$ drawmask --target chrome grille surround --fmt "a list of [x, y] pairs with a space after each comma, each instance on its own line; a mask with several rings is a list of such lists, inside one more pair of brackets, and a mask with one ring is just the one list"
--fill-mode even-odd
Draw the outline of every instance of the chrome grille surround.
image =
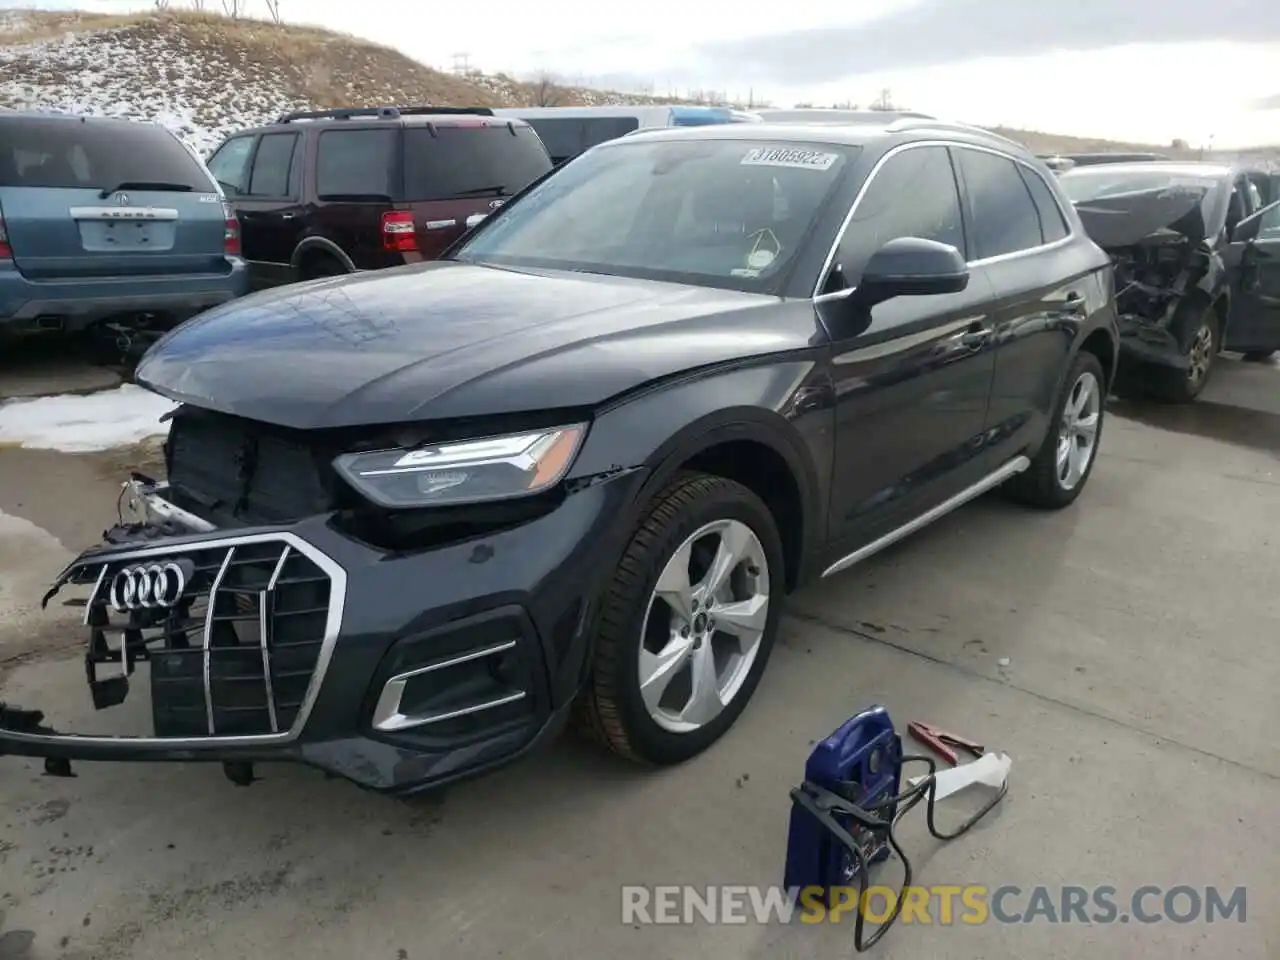
[[[108, 614], [108, 587], [115, 572], [135, 562], [174, 560], [222, 552], [221, 562], [208, 587], [196, 591], [209, 597], [203, 615], [203, 625], [198, 631], [198, 647], [178, 652], [200, 654], [206, 733], [151, 737], [59, 734], [54, 738], [88, 744], [161, 744], [168, 747], [201, 748], [279, 744], [297, 739], [302, 734], [326, 676], [341, 628], [347, 592], [347, 575], [339, 564], [305, 540], [288, 531], [245, 534], [187, 538], [156, 545], [109, 550], [76, 559], [64, 572], [67, 582], [93, 586], [84, 613], [84, 623], [93, 629], [93, 621]], [[327, 599], [323, 607], [299, 613], [323, 616], [324, 624], [307, 684], [287, 729], [279, 729], [280, 699], [272, 663], [276, 648], [271, 645], [272, 599], [276, 596], [292, 556], [312, 565], [327, 579]], [[218, 654], [230, 650], [213, 643], [215, 629], [233, 619], [218, 613], [221, 597], [239, 606], [247, 596], [261, 637], [256, 649], [247, 644], [234, 648], [238, 653], [250, 652], [259, 659], [266, 707], [272, 732], [235, 734], [217, 733], [214, 684], [220, 680], [216, 671]], [[235, 566], [237, 553], [259, 567], [270, 559], [261, 551], [272, 546], [280, 547], [269, 576], [256, 590], [223, 591], [223, 580]], [[121, 651], [127, 650], [122, 629], [111, 623], [109, 632], [121, 634]], [[237, 621], [250, 622], [248, 613]], [[163, 635], [167, 647], [169, 627]], [[239, 682], [255, 678], [230, 678]]]

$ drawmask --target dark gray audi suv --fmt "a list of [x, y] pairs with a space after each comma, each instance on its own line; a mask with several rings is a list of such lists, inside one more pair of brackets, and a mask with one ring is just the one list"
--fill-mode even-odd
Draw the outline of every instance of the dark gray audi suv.
[[549, 740], [570, 719], [618, 753], [653, 764], [680, 762], [707, 748], [737, 720], [765, 673], [785, 596], [806, 582], [836, 575], [962, 504], [997, 486], [1035, 508], [1063, 508], [1078, 498], [1095, 463], [1118, 346], [1111, 267], [1045, 165], [1017, 144], [984, 131], [920, 117], [879, 125], [738, 125], [645, 131], [598, 146], [532, 184], [434, 262], [310, 282], [255, 294], [197, 317], [159, 340], [137, 369], [137, 382], [179, 404], [168, 422], [165, 477], [131, 477], [125, 518], [58, 576], [51, 592], [76, 590], [82, 599], [90, 692], [85, 704], [11, 702], [0, 717], [0, 752], [44, 758], [50, 773], [67, 773], [73, 760], [218, 760], [242, 783], [258, 761], [300, 760], [379, 791], [409, 793], [502, 764]]

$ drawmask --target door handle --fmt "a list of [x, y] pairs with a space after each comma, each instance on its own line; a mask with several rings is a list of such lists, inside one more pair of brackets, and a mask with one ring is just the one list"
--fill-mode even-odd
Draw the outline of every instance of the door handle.
[[289, 221], [295, 219], [298, 214], [290, 212], [280, 213], [280, 217], [282, 220]]
[[963, 347], [973, 349], [979, 348], [987, 342], [991, 335], [992, 329], [980, 323], [973, 323], [958, 338], [959, 342]]
[[1079, 312], [1085, 310], [1085, 299], [1079, 292], [1074, 290], [1068, 292], [1065, 297], [1065, 304], [1068, 310]]

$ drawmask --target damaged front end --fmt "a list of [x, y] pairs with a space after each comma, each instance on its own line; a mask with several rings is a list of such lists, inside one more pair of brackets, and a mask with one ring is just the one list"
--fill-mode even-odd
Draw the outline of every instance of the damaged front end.
[[[102, 544], [80, 555], [61, 572], [41, 603], [45, 607], [59, 594], [71, 594], [64, 604], [83, 608], [80, 625], [86, 633], [82, 680], [65, 671], [42, 681], [40, 709], [25, 705], [36, 690], [9, 689], [9, 703], [0, 704], [0, 753], [43, 757], [49, 774], [70, 776], [70, 759], [222, 759], [232, 780], [255, 759], [282, 759], [305, 723], [339, 630], [344, 582], [343, 569], [304, 540], [288, 531], [219, 533], [212, 525], [166, 499], [168, 485], [136, 474], [124, 485], [120, 522], [105, 532]], [[88, 681], [89, 705], [72, 691]]]
[[1189, 367], [1188, 346], [1198, 312], [1217, 300], [1225, 283], [1225, 267], [1220, 251], [1220, 232], [1209, 228], [1212, 216], [1211, 186], [1164, 185], [1148, 189], [1128, 191], [1076, 202], [1075, 207], [1090, 237], [1110, 254], [1115, 268], [1116, 306], [1124, 353], [1128, 359], [1186, 371]]

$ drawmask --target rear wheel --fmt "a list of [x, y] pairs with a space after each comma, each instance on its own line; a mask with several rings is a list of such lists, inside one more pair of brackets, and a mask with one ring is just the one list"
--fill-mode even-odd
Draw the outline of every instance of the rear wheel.
[[298, 268], [299, 280], [304, 281], [343, 275], [349, 272], [344, 265], [336, 257], [326, 254], [315, 254], [303, 260]]
[[778, 628], [784, 574], [781, 541], [769, 508], [750, 490], [734, 481], [703, 474], [683, 473], [655, 498], [642, 524], [633, 537], [604, 596], [599, 618], [592, 674], [579, 707], [579, 726], [613, 751], [634, 760], [655, 764], [679, 763], [705, 750], [732, 726], [752, 696], [769, 657]]
[[1017, 500], [1042, 509], [1061, 509], [1074, 501], [1085, 486], [1095, 461], [1105, 414], [1105, 377], [1100, 361], [1093, 353], [1082, 352], [1076, 358], [1068, 374], [1065, 389], [1045, 440], [1028, 469], [1011, 480], [1007, 489]]

